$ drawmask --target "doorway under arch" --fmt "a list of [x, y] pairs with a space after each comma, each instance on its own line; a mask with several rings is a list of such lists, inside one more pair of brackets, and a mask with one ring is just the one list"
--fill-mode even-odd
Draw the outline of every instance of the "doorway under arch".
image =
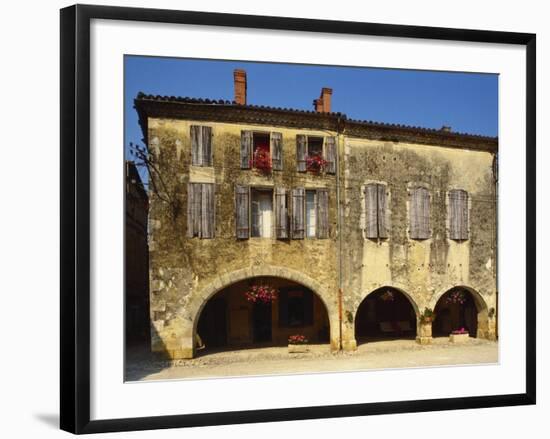
[[[199, 352], [204, 353], [223, 350], [232, 350], [255, 347], [286, 346], [290, 335], [300, 334], [305, 336], [313, 344], [330, 344], [330, 327], [328, 314], [325, 304], [315, 292], [300, 283], [277, 277], [265, 276], [245, 279], [234, 283], [217, 292], [207, 301], [199, 315], [196, 332], [197, 345], [205, 345]], [[272, 287], [277, 293], [276, 299], [268, 303], [253, 302], [247, 299], [245, 294], [254, 285], [266, 285]]]
[[483, 300], [467, 288], [459, 286], [452, 288], [443, 294], [438, 300], [434, 309], [435, 319], [432, 325], [432, 333], [434, 337], [446, 337], [453, 331], [463, 328], [468, 332], [470, 337], [477, 337], [480, 329], [484, 322], [482, 320], [487, 315], [487, 308]]
[[358, 344], [370, 341], [397, 339], [410, 339], [414, 340], [416, 335], [416, 313], [415, 308], [408, 297], [398, 289], [390, 287], [382, 287], [368, 294], [361, 303], [358, 309], [355, 320], [355, 333]]

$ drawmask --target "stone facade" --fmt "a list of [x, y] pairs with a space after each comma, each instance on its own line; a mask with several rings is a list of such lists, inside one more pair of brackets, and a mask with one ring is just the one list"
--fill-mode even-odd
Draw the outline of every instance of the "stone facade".
[[[493, 173], [497, 139], [430, 130], [348, 121], [344, 115], [324, 111], [319, 113], [255, 107], [241, 104], [139, 95], [135, 102], [149, 150], [154, 155], [162, 180], [161, 197], [151, 193], [149, 224], [150, 257], [149, 264], [152, 348], [173, 358], [189, 358], [194, 355], [199, 317], [205, 305], [215, 294], [238, 282], [264, 277], [287, 280], [313, 291], [326, 310], [331, 348], [351, 350], [356, 348], [355, 321], [359, 306], [370, 293], [382, 287], [391, 287], [408, 297], [417, 319], [416, 333], [420, 342], [430, 342], [431, 324], [420, 324], [420, 314], [426, 308], [435, 308], [439, 298], [450, 289], [459, 286], [472, 294], [478, 313], [477, 336], [495, 339], [496, 280], [496, 184]], [[323, 239], [236, 238], [236, 189], [237, 185], [266, 189], [286, 188], [326, 189], [328, 193], [328, 236]], [[241, 169], [242, 131], [282, 134], [282, 170], [273, 170], [266, 174], [253, 169]], [[299, 135], [333, 138], [337, 148], [334, 174], [303, 172], [297, 170], [297, 139]], [[207, 239], [188, 236], [189, 183], [214, 184], [214, 237]], [[388, 236], [382, 240], [365, 237], [365, 184], [376, 183], [385, 187]], [[411, 191], [418, 186], [427, 188], [430, 199], [429, 223], [430, 237], [424, 240], [412, 239], [409, 232]], [[449, 190], [462, 189], [468, 192], [468, 240], [454, 240], [449, 237]], [[212, 166], [193, 166], [191, 126], [206, 126], [211, 128]]]

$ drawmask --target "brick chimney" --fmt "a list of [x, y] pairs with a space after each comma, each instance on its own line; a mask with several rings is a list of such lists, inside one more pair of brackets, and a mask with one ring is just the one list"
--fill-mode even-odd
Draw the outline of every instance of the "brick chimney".
[[247, 80], [246, 71], [241, 69], [234, 69], [234, 101], [239, 105], [247, 105]]
[[320, 97], [313, 101], [315, 112], [323, 112], [327, 113], [331, 112], [331, 101], [332, 89], [324, 87], [321, 91]]

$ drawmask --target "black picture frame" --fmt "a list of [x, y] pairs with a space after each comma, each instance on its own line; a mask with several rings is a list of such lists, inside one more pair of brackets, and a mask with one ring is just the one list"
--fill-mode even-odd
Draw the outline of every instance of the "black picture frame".
[[[101, 6], [75, 5], [61, 10], [61, 76], [61, 157], [61, 224], [61, 275], [60, 425], [62, 429], [77, 434], [166, 428], [281, 421], [383, 414], [524, 405], [536, 404], [536, 318], [535, 314], [536, 272], [536, 173], [536, 34], [413, 26], [213, 13]], [[92, 19], [116, 20], [300, 31], [473, 42], [512, 44], [526, 46], [526, 144], [527, 150], [526, 189], [526, 358], [526, 393], [501, 395], [292, 408], [215, 413], [188, 414], [121, 419], [90, 420], [90, 133], [90, 23]]]

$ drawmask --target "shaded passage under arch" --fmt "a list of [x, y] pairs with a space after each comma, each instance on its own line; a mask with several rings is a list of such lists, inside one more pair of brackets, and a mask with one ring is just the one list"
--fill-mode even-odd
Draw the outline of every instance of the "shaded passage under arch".
[[463, 328], [469, 333], [470, 337], [477, 337], [480, 316], [486, 308], [476, 301], [475, 295], [466, 288], [462, 287], [456, 287], [451, 289], [442, 295], [437, 302], [434, 311], [436, 315], [432, 328], [433, 336], [447, 336], [453, 331]]
[[372, 292], [363, 300], [358, 309], [355, 320], [355, 332], [358, 343], [376, 340], [407, 338], [414, 339], [416, 335], [416, 314], [413, 306], [408, 298], [401, 292], [395, 288], [387, 287], [382, 287]]
[[[205, 347], [204, 352], [215, 350], [228, 350], [252, 347], [283, 346], [288, 344], [288, 336], [298, 334], [305, 335], [311, 343], [329, 343], [330, 330], [328, 313], [324, 304], [315, 292], [299, 283], [276, 277], [254, 277], [237, 282], [219, 291], [206, 302], [198, 318], [197, 331], [197, 341]], [[277, 299], [271, 303], [254, 303], [246, 299], [245, 293], [254, 285], [269, 285], [277, 291]]]

